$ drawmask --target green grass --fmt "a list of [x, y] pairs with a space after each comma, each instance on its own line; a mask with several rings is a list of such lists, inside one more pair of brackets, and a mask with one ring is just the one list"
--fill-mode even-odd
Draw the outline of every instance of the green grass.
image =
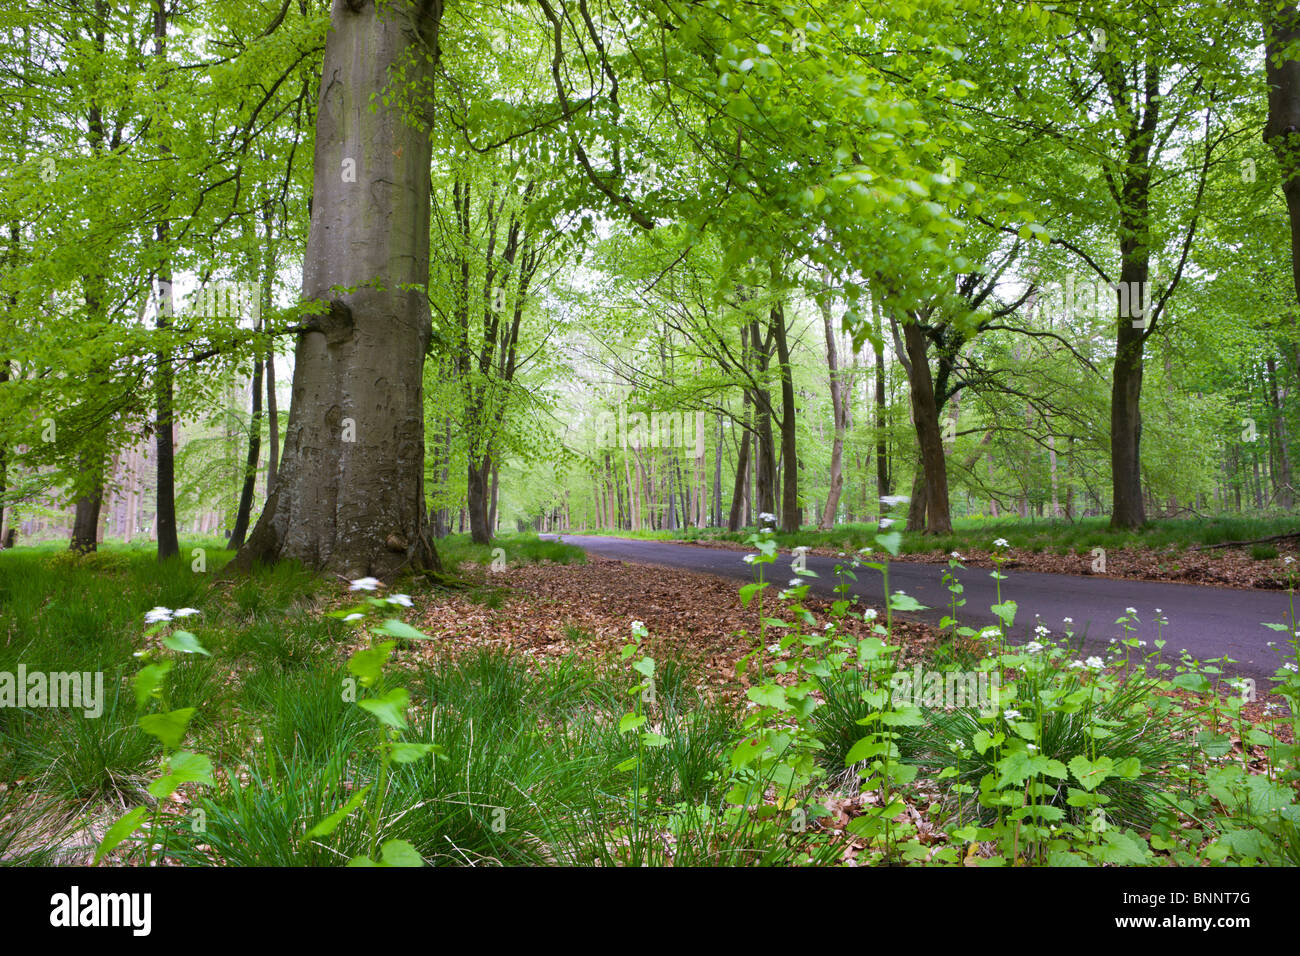
[[508, 565], [532, 564], [546, 562], [561, 564], [583, 563], [586, 559], [584, 551], [578, 547], [554, 541], [541, 540], [535, 533], [501, 534], [489, 545], [474, 544], [467, 533], [450, 535], [435, 542], [438, 553], [446, 569], [452, 573], [463, 573], [472, 565], [490, 569], [497, 548], [501, 550]]

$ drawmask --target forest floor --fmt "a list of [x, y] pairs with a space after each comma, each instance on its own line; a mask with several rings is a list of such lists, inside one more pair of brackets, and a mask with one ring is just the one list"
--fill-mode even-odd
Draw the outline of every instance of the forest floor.
[[[410, 687], [411, 736], [432, 733], [446, 755], [393, 777], [394, 802], [411, 810], [392, 817], [387, 833], [408, 840], [429, 862], [578, 862], [590, 865], [745, 862], [724, 846], [673, 844], [674, 807], [725, 803], [718, 777], [762, 682], [757, 658], [773, 669], [789, 652], [777, 646], [795, 612], [770, 589], [744, 606], [736, 579], [583, 554], [578, 548], [529, 536], [508, 536], [485, 548], [458, 537], [439, 544], [456, 584], [450, 587], [405, 581], [411, 609], [396, 612], [430, 639], [398, 642], [386, 679]], [[66, 708], [0, 707], [0, 860], [87, 864], [109, 824], [131, 808], [149, 804], [144, 788], [158, 771], [158, 746], [136, 727], [145, 708], [131, 692], [143, 651], [165, 655], [162, 632], [149, 633], [143, 620], [150, 607], [196, 608], [182, 623], [212, 656], [180, 653], [166, 684], [166, 706], [196, 708], [184, 746], [213, 760], [215, 783], [189, 784], [166, 800], [160, 827], [170, 835], [162, 862], [183, 865], [335, 865], [368, 848], [364, 820], [352, 817], [329, 838], [306, 841], [302, 832], [335, 810], [371, 771], [374, 746], [372, 722], [338, 690], [348, 680], [350, 656], [381, 639], [375, 627], [349, 625], [337, 615], [366, 596], [289, 564], [260, 570], [250, 577], [214, 575], [225, 556], [213, 553], [206, 574], [184, 561], [160, 565], [143, 550], [110, 548], [88, 556], [21, 549], [0, 555], [0, 671], [104, 671], [108, 693], [101, 716]], [[638, 621], [648, 633], [638, 652], [654, 657], [668, 748], [645, 755], [645, 795], [667, 816], [635, 846], [626, 842], [626, 771], [637, 737], [621, 730], [635, 676], [624, 652]], [[891, 641], [902, 647], [897, 664], [972, 668], [990, 648], [895, 614]], [[1205, 728], [1254, 775], [1268, 772], [1271, 757], [1257, 735], [1208, 695], [1171, 688], [1150, 693], [1184, 700]], [[819, 825], [832, 839], [824, 847], [851, 864], [869, 843], [849, 829], [879, 797], [845, 782], [842, 759], [819, 798], [830, 814]], [[905, 804], [927, 853], [947, 844], [938, 797], [924, 787]], [[1262, 694], [1241, 715], [1288, 742], [1291, 730], [1276, 699]], [[816, 638], [833, 616], [829, 601], [808, 595], [804, 635]], [[876, 605], [876, 622], [838, 616], [836, 633], [868, 642], [886, 612]], [[150, 844], [133, 839], [112, 852], [113, 864], [139, 863]], [[827, 740], [852, 742], [863, 734], [854, 710]], [[206, 812], [206, 831], [189, 826], [196, 807]], [[970, 844], [978, 859], [991, 858], [991, 842]], [[585, 819], [614, 822], [587, 830]], [[493, 807], [510, 822], [499, 830]]]

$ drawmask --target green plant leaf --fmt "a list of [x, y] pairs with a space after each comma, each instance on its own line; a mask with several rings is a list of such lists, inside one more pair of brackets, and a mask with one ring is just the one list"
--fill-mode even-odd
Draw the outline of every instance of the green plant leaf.
[[185, 734], [190, 720], [196, 712], [195, 707], [177, 709], [166, 713], [144, 715], [139, 719], [138, 724], [142, 730], [160, 740], [166, 749], [173, 749], [179, 745]]
[[211, 655], [199, 642], [195, 635], [187, 631], [181, 630], [173, 632], [164, 638], [163, 644], [170, 649], [183, 653], [195, 653], [210, 657]]
[[141, 806], [132, 809], [109, 828], [105, 834], [96, 852], [92, 865], [97, 865], [105, 855], [113, 850], [142, 825], [148, 811], [146, 807]]
[[398, 731], [407, 729], [406, 712], [409, 706], [409, 693], [406, 688], [396, 688], [379, 697], [364, 698], [358, 701], [358, 705], [384, 724]]

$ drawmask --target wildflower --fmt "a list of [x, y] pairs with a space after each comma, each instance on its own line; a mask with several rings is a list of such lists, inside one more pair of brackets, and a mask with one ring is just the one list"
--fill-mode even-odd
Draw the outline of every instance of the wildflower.
[[646, 627], [643, 622], [639, 620], [633, 620], [631, 623], [631, 628], [634, 630]]
[[1026, 745], [1028, 752], [1032, 753], [1037, 751], [1037, 746], [1031, 743], [1027, 743]]
[[882, 528], [887, 528], [896, 522], [892, 519], [883, 517], [879, 519], [879, 526]]
[[777, 520], [775, 514], [765, 513], [766, 512], [760, 514], [760, 521], [763, 523], [775, 524]]
[[1155, 612], [1156, 614], [1160, 614], [1162, 613], [1162, 609], [1158, 608], [1155, 608]]
[[1009, 547], [1008, 542], [1003, 538], [998, 538], [993, 543], [995, 548], [1004, 548]]
[[1062, 619], [1063, 623], [1072, 624], [1074, 620], [1070, 617], [1065, 617]]
[[344, 622], [350, 622], [362, 619], [365, 615], [357, 611], [347, 615], [343, 618]]
[[149, 624], [170, 621], [173, 613], [169, 608], [158, 606], [147, 612], [145, 616], [145, 623]]
[[876, 619], [879, 613], [873, 608], [866, 608], [863, 613], [863, 617], [865, 621], [871, 621]]
[[1044, 650], [1044, 645], [1036, 641], [1031, 641], [1025, 645], [1025, 652], [1032, 654], [1037, 654]]
[[889, 495], [880, 497], [880, 501], [887, 506], [892, 507], [899, 504], [903, 504], [910, 501], [910, 497], [905, 495]]
[[1282, 665], [1284, 669], [1294, 672], [1300, 671], [1300, 667], [1295, 663], [1287, 662]]
[[413, 607], [413, 602], [409, 595], [403, 594], [395, 594], [387, 598], [388, 603], [408, 608]]
[[789, 583], [790, 587], [795, 587], [802, 586], [803, 582], [799, 578], [791, 579]]
[[1040, 623], [1034, 627], [1035, 636], [1044, 637], [1050, 633], [1048, 628]]
[[956, 560], [962, 560], [962, 556], [956, 551], [952, 551], [954, 552], [950, 552], [950, 557]]
[[1125, 610], [1127, 615], [1136, 615], [1137, 613], [1136, 609], [1132, 607], [1127, 607]]
[[824, 630], [830, 630], [835, 626], [834, 622], [826, 622], [824, 625]]
[[362, 577], [351, 582], [350, 590], [354, 591], [358, 590], [373, 591], [382, 583], [374, 577]]
[[1021, 716], [1019, 710], [1009, 709], [1004, 712], [1004, 717], [1009, 720], [1017, 718]]
[[1295, 559], [1291, 556], [1287, 556], [1283, 559], [1285, 564], [1293, 564]]
[[186, 607], [173, 611], [173, 617], [180, 618], [190, 616], [201, 613], [202, 612], [198, 609]]
[[1085, 664], [1088, 667], [1094, 669], [1100, 669], [1104, 667], [1104, 664], [1100, 657], [1091, 656], [1086, 659]]
[[746, 554], [743, 558], [744, 562], [748, 564], [752, 564], [756, 558], [756, 554]]

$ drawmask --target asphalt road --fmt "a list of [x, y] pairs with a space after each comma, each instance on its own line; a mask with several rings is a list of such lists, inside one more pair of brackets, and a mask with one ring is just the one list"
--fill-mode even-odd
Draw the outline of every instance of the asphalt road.
[[[1173, 661], [1183, 648], [1201, 662], [1226, 655], [1238, 663], [1224, 667], [1225, 673], [1255, 678], [1262, 693], [1272, 686], [1264, 679], [1274, 674], [1280, 658], [1267, 641], [1282, 643], [1287, 635], [1262, 627], [1262, 622], [1286, 622], [1291, 618], [1287, 593], [1184, 584], [1008, 570], [1002, 584], [1002, 596], [1018, 603], [1017, 622], [1010, 636], [1014, 643], [1026, 642], [1039, 619], [1057, 639], [1064, 637], [1063, 617], [1073, 618], [1074, 643], [1082, 654], [1098, 653], [1123, 632], [1115, 622], [1129, 606], [1136, 609], [1141, 622], [1132, 634], [1151, 643], [1157, 636], [1154, 610], [1159, 607], [1169, 623], [1163, 627], [1165, 660]], [[599, 536], [562, 535], [562, 539], [593, 554], [639, 564], [658, 565], [748, 581], [753, 579], [753, 567], [743, 561], [743, 552], [678, 543]], [[903, 616], [936, 622], [944, 615], [950, 594], [940, 581], [945, 566], [895, 561], [890, 566], [891, 588], [908, 594], [933, 610]], [[997, 622], [989, 607], [998, 601], [989, 568], [968, 568], [958, 572], [967, 604], [958, 611], [963, 624], [983, 626]], [[805, 564], [819, 576], [810, 580], [817, 595], [833, 598], [835, 558], [808, 555]], [[859, 567], [854, 591], [864, 603], [883, 604], [883, 583], [879, 572]], [[792, 577], [791, 555], [783, 552], [775, 564], [767, 566], [765, 577], [781, 586]]]

